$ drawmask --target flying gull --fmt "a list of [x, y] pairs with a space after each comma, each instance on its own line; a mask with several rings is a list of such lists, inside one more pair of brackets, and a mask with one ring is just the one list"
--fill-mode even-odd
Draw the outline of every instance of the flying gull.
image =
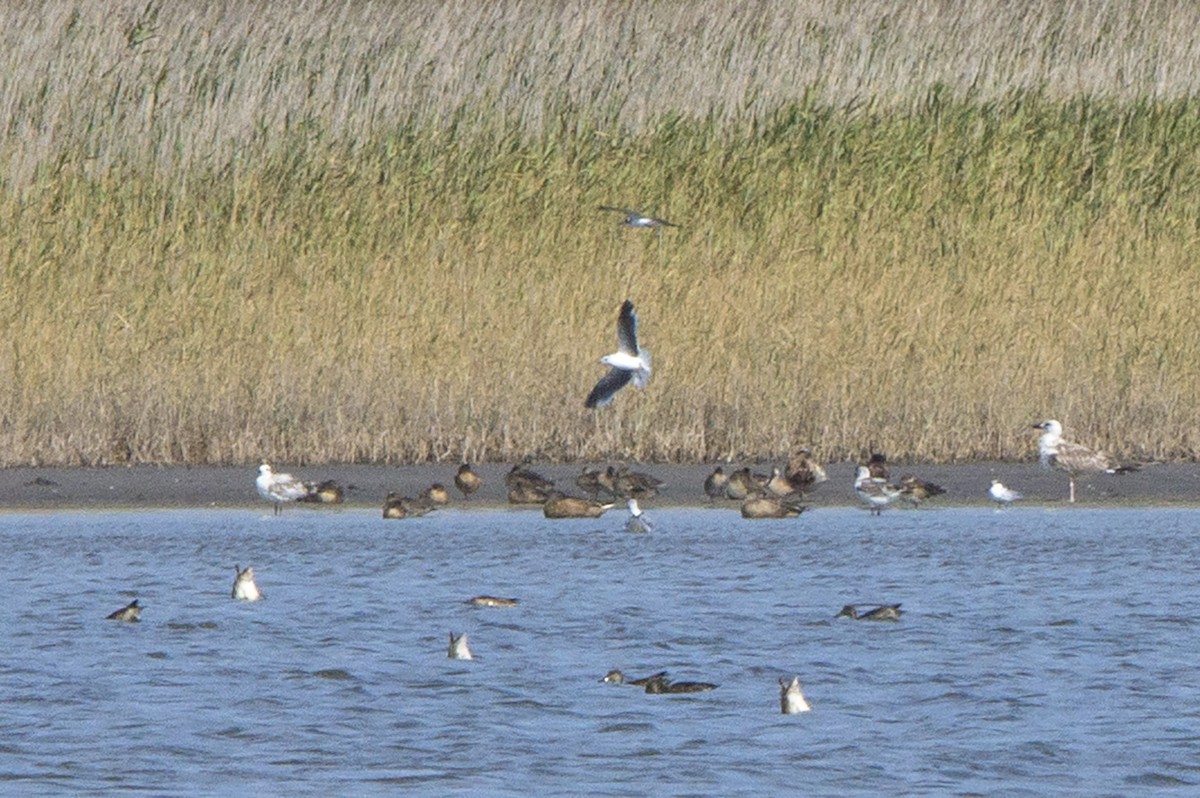
[[622, 223], [626, 226], [640, 228], [651, 228], [660, 231], [662, 227], [679, 227], [679, 225], [663, 219], [647, 215], [638, 210], [620, 207], [606, 206], [600, 206], [601, 210], [624, 214], [625, 218]]
[[649, 353], [639, 347], [637, 337], [637, 319], [632, 301], [626, 300], [621, 307], [617, 324], [618, 350], [601, 358], [601, 362], [611, 367], [609, 372], [598, 381], [586, 399], [585, 406], [589, 408], [602, 407], [611, 402], [616, 393], [631, 380], [639, 388], [644, 388], [651, 374]]
[[1069, 489], [1069, 502], [1075, 503], [1075, 481], [1077, 476], [1083, 474], [1108, 473], [1112, 474], [1138, 470], [1138, 465], [1123, 465], [1107, 454], [1070, 441], [1062, 439], [1062, 425], [1056, 420], [1050, 419], [1032, 427], [1044, 431], [1039, 439], [1039, 457], [1043, 468], [1055, 468], [1068, 474], [1070, 482]]

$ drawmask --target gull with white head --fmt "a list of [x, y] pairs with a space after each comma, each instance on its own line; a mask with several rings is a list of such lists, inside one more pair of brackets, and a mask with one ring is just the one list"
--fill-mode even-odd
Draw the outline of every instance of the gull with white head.
[[631, 497], [627, 502], [627, 506], [630, 514], [626, 522], [625, 527], [626, 531], [633, 533], [647, 533], [653, 530], [653, 525], [645, 515], [639, 506], [637, 499]]
[[993, 479], [988, 492], [991, 499], [1001, 506], [1009, 504], [1023, 499], [1023, 495], [1020, 493], [1007, 487], [999, 480]]
[[1066, 472], [1069, 477], [1069, 502], [1075, 503], [1075, 481], [1077, 476], [1081, 475], [1103, 473], [1115, 474], [1138, 470], [1138, 465], [1123, 465], [1106, 453], [1063, 439], [1062, 434], [1062, 426], [1058, 420], [1050, 419], [1032, 427], [1043, 431], [1039, 439], [1039, 458], [1043, 468], [1053, 468]]
[[857, 469], [854, 485], [855, 494], [862, 502], [868, 506], [873, 514], [878, 515], [890, 504], [901, 495], [901, 490], [893, 486], [889, 486], [886, 479], [872, 476], [870, 468], [865, 465], [860, 465]]
[[314, 489], [313, 485], [302, 481], [286, 473], [274, 473], [269, 463], [263, 463], [259, 469], [259, 475], [256, 480], [256, 486], [259, 494], [274, 505], [274, 514], [279, 515], [283, 503], [307, 499]]
[[617, 392], [632, 380], [637, 388], [644, 388], [651, 374], [649, 353], [639, 346], [637, 334], [637, 319], [632, 301], [626, 299], [620, 309], [617, 325], [618, 351], [600, 358], [602, 363], [612, 368], [596, 383], [585, 402], [587, 408], [601, 407], [610, 403]]

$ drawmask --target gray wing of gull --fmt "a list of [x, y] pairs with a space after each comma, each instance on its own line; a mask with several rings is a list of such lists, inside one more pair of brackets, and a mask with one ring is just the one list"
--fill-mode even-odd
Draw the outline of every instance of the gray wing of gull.
[[616, 393], [630, 381], [633, 375], [631, 371], [613, 368], [597, 382], [585, 401], [585, 407], [590, 408], [602, 407], [611, 402]]
[[635, 357], [639, 354], [637, 338], [637, 320], [632, 301], [626, 300], [621, 307], [617, 325], [618, 343], [618, 350]]

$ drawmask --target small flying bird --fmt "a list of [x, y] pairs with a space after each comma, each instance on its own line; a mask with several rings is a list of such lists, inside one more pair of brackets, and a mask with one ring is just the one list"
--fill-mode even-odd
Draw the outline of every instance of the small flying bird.
[[741, 507], [741, 514], [744, 519], [766, 519], [789, 518], [799, 516], [807, 507], [802, 501], [801, 494], [793, 493], [783, 497], [765, 496], [750, 496], [746, 498]]
[[1024, 498], [1022, 494], [1005, 486], [998, 480], [993, 479], [988, 492], [991, 499], [1001, 506], [1009, 504]]
[[796, 714], [810, 711], [810, 707], [802, 693], [798, 677], [794, 676], [790, 682], [782, 677], [779, 681], [781, 710], [782, 714]]
[[458, 469], [454, 478], [454, 482], [459, 491], [463, 493], [464, 498], [468, 498], [480, 488], [482, 484], [482, 478], [472, 469], [471, 465], [467, 463], [463, 463]]
[[137, 599], [135, 599], [124, 607], [109, 614], [105, 619], [132, 623], [140, 621], [141, 608]]
[[636, 498], [628, 498], [627, 505], [630, 514], [626, 521], [625, 530], [632, 533], [647, 533], [652, 531], [654, 527], [639, 506]]
[[638, 228], [651, 228], [658, 232], [664, 227], [679, 227], [679, 225], [663, 219], [647, 215], [638, 210], [611, 206], [600, 206], [601, 210], [619, 213], [625, 215], [622, 225]]
[[1051, 419], [1032, 427], [1044, 431], [1039, 439], [1039, 458], [1043, 468], [1053, 468], [1066, 472], [1069, 477], [1069, 502], [1075, 503], [1075, 482], [1078, 475], [1102, 473], [1115, 474], [1138, 470], [1138, 465], [1122, 464], [1107, 454], [1067, 440], [1062, 439], [1062, 425], [1056, 420]]
[[610, 371], [599, 380], [589, 394], [585, 402], [587, 408], [601, 407], [610, 403], [617, 392], [632, 380], [639, 389], [644, 388], [651, 374], [649, 353], [639, 346], [637, 336], [637, 319], [632, 301], [626, 299], [620, 309], [617, 325], [618, 351], [601, 358], [601, 363], [610, 366]]

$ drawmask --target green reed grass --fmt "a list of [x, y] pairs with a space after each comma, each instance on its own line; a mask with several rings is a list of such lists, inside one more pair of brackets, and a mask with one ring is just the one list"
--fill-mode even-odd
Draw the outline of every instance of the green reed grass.
[[[1083, 3], [1034, 11], [1021, 4], [696, 3], [428, 4], [95, 4], [50, 1], [39, 9], [5, 6], [0, 147], [0, 318], [7, 344], [0, 349], [0, 463], [500, 460], [521, 456], [682, 460], [780, 456], [803, 444], [834, 460], [882, 449], [896, 460], [1028, 457], [1032, 422], [1056, 416], [1083, 439], [1134, 458], [1194, 458], [1199, 445], [1196, 240], [1200, 206], [1200, 123], [1195, 10], [1188, 4]], [[626, 390], [601, 413], [581, 407], [614, 342], [615, 311], [626, 296], [635, 300], [656, 370], [647, 391]], [[599, 204], [638, 205], [684, 224], [659, 236], [622, 228]]]

